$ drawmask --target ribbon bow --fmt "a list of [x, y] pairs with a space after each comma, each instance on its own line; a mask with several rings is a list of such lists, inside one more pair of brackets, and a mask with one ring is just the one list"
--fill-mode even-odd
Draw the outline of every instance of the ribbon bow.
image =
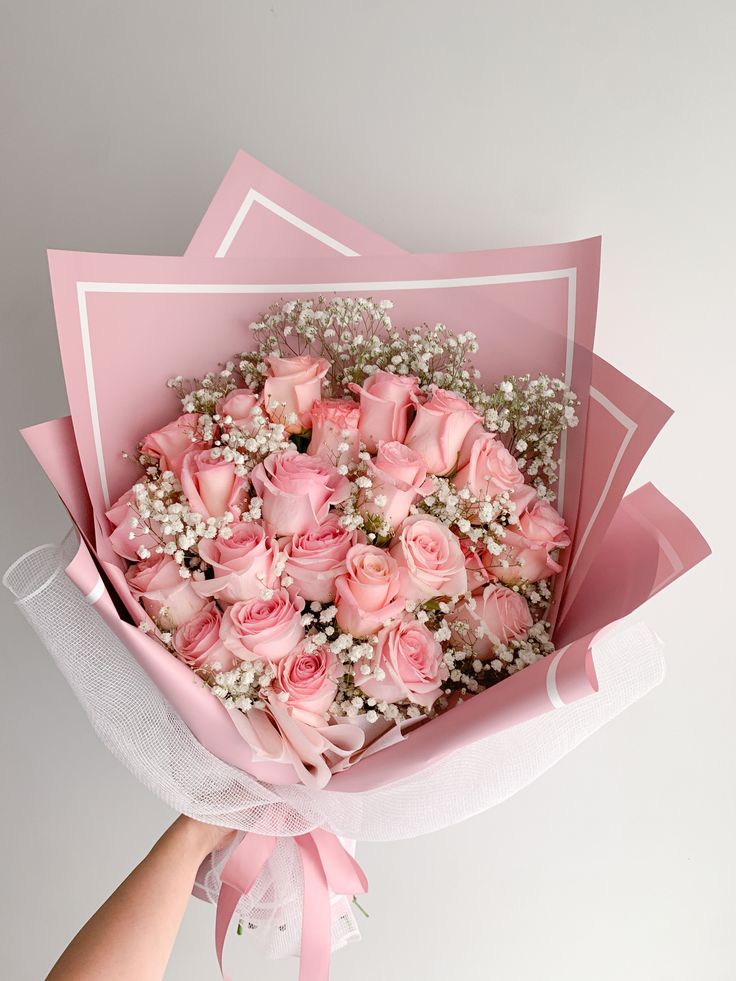
[[[317, 829], [310, 833], [294, 837], [304, 873], [304, 888], [299, 981], [328, 981], [332, 945], [331, 940], [332, 926], [330, 892], [347, 896], [366, 893], [368, 886], [365, 875], [357, 862], [345, 849], [336, 836], [322, 829]], [[277, 837], [247, 833], [223, 868], [216, 915], [216, 948], [219, 966], [225, 980], [222, 962], [226, 933], [241, 897], [250, 891], [276, 847]]]

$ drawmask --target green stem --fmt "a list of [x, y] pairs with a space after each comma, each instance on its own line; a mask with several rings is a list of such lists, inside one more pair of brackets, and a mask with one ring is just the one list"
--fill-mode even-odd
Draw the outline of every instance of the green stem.
[[357, 908], [366, 918], [370, 918], [370, 914], [362, 907], [355, 896], [352, 897], [352, 902]]

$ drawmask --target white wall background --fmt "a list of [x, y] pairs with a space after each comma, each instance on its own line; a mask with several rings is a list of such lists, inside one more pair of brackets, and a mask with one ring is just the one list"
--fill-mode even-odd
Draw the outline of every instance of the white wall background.
[[[361, 857], [371, 882], [364, 942], [336, 955], [333, 978], [455, 977], [509, 981], [729, 981], [736, 977], [734, 719], [736, 667], [733, 639], [734, 345], [734, 6], [728, 2], [501, 2], [232, 0], [2, 1], [0, 5], [0, 201], [0, 328], [2, 332], [3, 566], [27, 547], [62, 536], [67, 522], [50, 488], [15, 433], [20, 426], [64, 414], [66, 405], [45, 266], [45, 248], [181, 254], [236, 149], [242, 146], [296, 182], [412, 251], [440, 251], [542, 243], [604, 233], [598, 351], [677, 409], [636, 480], [651, 479], [697, 522], [717, 554], [648, 605], [645, 618], [668, 642], [666, 683], [517, 798], [463, 826], [408, 843], [363, 847]], [[42, 979], [71, 936], [174, 817], [103, 750], [49, 658], [3, 594], [3, 662], [0, 711], [3, 801], [2, 976], [17, 981]], [[172, 981], [216, 980], [212, 909], [192, 901], [166, 978]], [[243, 939], [228, 952], [234, 978], [295, 979], [296, 964], [259, 962]]]

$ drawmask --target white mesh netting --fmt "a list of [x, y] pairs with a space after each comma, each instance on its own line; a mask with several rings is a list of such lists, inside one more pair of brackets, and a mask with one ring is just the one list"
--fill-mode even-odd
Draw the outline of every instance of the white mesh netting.
[[[14, 593], [18, 607], [41, 638], [74, 691], [102, 742], [132, 773], [172, 808], [205, 822], [284, 838], [252, 891], [237, 909], [267, 957], [278, 957], [298, 953], [301, 924], [301, 869], [292, 837], [321, 826], [345, 839], [380, 841], [410, 838], [452, 825], [501, 802], [532, 782], [582, 741], [662, 681], [664, 665], [659, 642], [645, 625], [629, 626], [597, 643], [593, 654], [601, 689], [597, 694], [470, 745], [415, 775], [371, 792], [352, 793], [266, 785], [217, 759], [200, 745], [133, 657], [63, 572], [78, 548], [73, 533], [59, 546], [43, 546], [22, 557], [7, 572], [3, 582]], [[333, 905], [333, 949], [360, 935], [349, 905], [336, 896]], [[219, 874], [230, 849], [217, 854], [200, 869], [197, 893], [215, 902], [219, 891]]]

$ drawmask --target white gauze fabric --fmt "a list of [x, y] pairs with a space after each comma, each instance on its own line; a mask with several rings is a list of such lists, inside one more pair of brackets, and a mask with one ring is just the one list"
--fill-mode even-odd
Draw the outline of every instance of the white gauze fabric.
[[[42, 640], [75, 693], [102, 742], [142, 782], [172, 808], [201, 821], [249, 832], [272, 834], [282, 839], [251, 893], [242, 899], [237, 911], [246, 929], [268, 957], [282, 957], [299, 952], [301, 926], [302, 872], [293, 836], [321, 827], [343, 838], [361, 841], [387, 841], [413, 837], [447, 827], [498, 804], [525, 787], [588, 737], [661, 682], [665, 671], [660, 642], [644, 624], [628, 626], [596, 643], [593, 654], [601, 689], [596, 694], [469, 745], [417, 774], [374, 791], [351, 793], [264, 784], [213, 756], [197, 741], [141, 667], [63, 572], [78, 548], [74, 532], [59, 546], [42, 546], [24, 555], [3, 577], [21, 611]], [[333, 950], [360, 936], [350, 904], [342, 897], [333, 897]], [[212, 856], [200, 869], [196, 892], [215, 903], [219, 892], [219, 873], [240, 837], [228, 848]]]

